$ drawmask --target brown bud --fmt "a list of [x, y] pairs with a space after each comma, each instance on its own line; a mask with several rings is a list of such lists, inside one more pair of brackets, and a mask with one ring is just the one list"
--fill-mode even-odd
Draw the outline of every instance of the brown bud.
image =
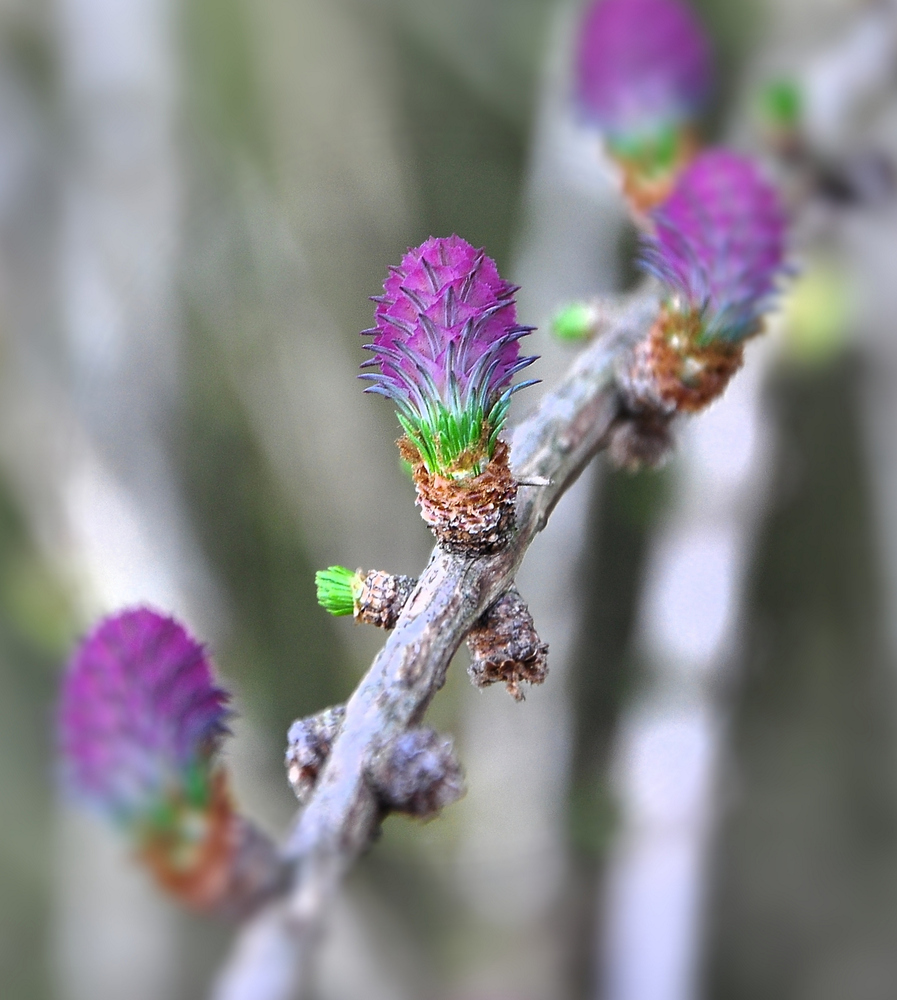
[[438, 813], [441, 809], [462, 797], [465, 790], [462, 770], [454, 754], [452, 739], [440, 735], [430, 728], [420, 728], [406, 731], [389, 742], [375, 757], [369, 769], [369, 777], [373, 787], [384, 806], [389, 810], [401, 812], [420, 818], [428, 818]]
[[185, 836], [186, 830], [178, 827], [167, 832], [154, 830], [148, 833], [138, 856], [149, 867], [160, 886], [192, 910], [230, 918], [243, 918], [285, 884], [287, 870], [270, 838], [234, 810], [225, 772], [221, 769], [213, 777], [210, 800], [206, 809], [196, 813], [189, 827], [195, 827], [194, 836]]
[[417, 584], [417, 580], [409, 576], [395, 575], [376, 570], [372, 570], [365, 576], [361, 593], [355, 603], [354, 617], [357, 621], [386, 629], [394, 628], [401, 611]]
[[648, 334], [636, 344], [629, 359], [616, 376], [625, 410], [629, 413], [638, 414], [652, 411], [659, 415], [698, 412], [723, 393], [731, 378], [743, 364], [744, 344], [715, 340], [705, 344], [700, 343], [700, 314], [677, 314], [664, 306]]
[[332, 746], [342, 726], [345, 715], [345, 706], [338, 704], [315, 715], [293, 722], [288, 732], [288, 745], [285, 758], [288, 780], [299, 802], [305, 804], [314, 788], [319, 772], [329, 756]]
[[524, 698], [520, 683], [542, 684], [548, 673], [547, 660], [548, 646], [540, 640], [531, 615], [525, 603], [516, 589], [512, 588], [503, 595], [481, 618], [468, 635], [467, 643], [472, 657], [468, 672], [474, 685], [482, 688], [498, 682], [504, 682], [509, 693], [518, 701]]
[[228, 890], [217, 911], [219, 915], [234, 919], [243, 919], [287, 885], [289, 874], [289, 868], [282, 859], [276, 845], [271, 838], [247, 819], [238, 815], [235, 819], [235, 846]]
[[657, 468], [665, 464], [673, 450], [674, 442], [671, 425], [673, 416], [649, 410], [639, 413], [622, 415], [611, 429], [608, 450], [609, 459], [615, 466], [633, 472], [643, 468]]
[[442, 549], [464, 555], [480, 555], [498, 551], [506, 545], [514, 528], [517, 485], [509, 466], [509, 449], [504, 441], [497, 442], [492, 459], [482, 473], [467, 478], [453, 479], [430, 473], [420, 459], [419, 453], [406, 438], [399, 441], [401, 456], [411, 463], [421, 513]]

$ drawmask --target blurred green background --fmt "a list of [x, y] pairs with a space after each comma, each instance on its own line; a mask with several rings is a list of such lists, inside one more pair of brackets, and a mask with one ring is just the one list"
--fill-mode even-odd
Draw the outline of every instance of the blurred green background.
[[[388, 265], [428, 236], [455, 233], [486, 249], [512, 281], [521, 246], [535, 117], [548, 51], [568, 8], [551, 0], [138, 0], [120, 5], [99, 0], [4, 0], [0, 7], [0, 674], [0, 992], [5, 1000], [91, 996], [89, 971], [79, 987], [65, 934], [78, 911], [68, 870], [92, 871], [57, 797], [53, 745], [55, 682], [73, 640], [116, 598], [180, 596], [179, 610], [211, 644], [220, 673], [239, 695], [235, 767], [249, 803], [274, 830], [283, 831], [293, 803], [280, 769], [290, 720], [346, 698], [381, 640], [325, 615], [314, 603], [313, 570], [332, 562], [417, 573], [430, 545], [391, 443], [398, 432], [391, 411], [354, 382], [360, 340]], [[893, 654], [887, 643], [880, 542], [870, 519], [869, 457], [859, 424], [869, 357], [855, 346], [815, 364], [782, 363], [767, 390], [779, 437], [773, 487], [752, 561], [740, 669], [728, 695], [731, 735], [720, 827], [712, 852], [703, 980], [708, 998], [885, 1000], [897, 994], [897, 791]], [[644, 556], [673, 489], [671, 472], [604, 476], [583, 536], [579, 590], [585, 609], [569, 684], [573, 726], [565, 832], [566, 889], [554, 921], [563, 975], [551, 1000], [594, 996], [595, 895], [618, 815], [606, 774], [620, 709], [645, 681], [632, 642]], [[461, 807], [425, 828], [394, 819], [352, 880], [356, 912], [409, 996], [516, 1000], [512, 992], [465, 993], [465, 970], [490, 943], [463, 933], [471, 915], [454, 892], [448, 858], [467, 821]], [[703, 0], [697, 5], [714, 38], [722, 80], [708, 128], [722, 132], [741, 85], [741, 71], [772, 29], [762, 4]], [[175, 929], [153, 961], [170, 964], [166, 1000], [202, 997], [231, 933], [162, 906], [162, 922]], [[471, 694], [459, 665], [433, 709], [436, 725], [460, 732]], [[136, 511], [136, 527], [106, 536], [84, 508], [86, 495], [103, 511]], [[390, 995], [372, 984], [322, 987], [322, 998]], [[101, 568], [104, 551], [120, 557], [132, 583], [117, 585]], [[813, 17], [813, 5], [794, 5], [794, 17]], [[557, 351], [540, 332], [536, 350]]]

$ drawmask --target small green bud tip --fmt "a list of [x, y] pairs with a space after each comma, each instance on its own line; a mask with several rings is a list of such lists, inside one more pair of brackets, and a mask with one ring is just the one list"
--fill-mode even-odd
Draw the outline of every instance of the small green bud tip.
[[346, 616], [354, 613], [356, 601], [361, 593], [363, 578], [359, 573], [340, 566], [332, 566], [325, 570], [318, 571], [315, 577], [318, 603], [333, 616]]
[[558, 339], [569, 342], [581, 342], [590, 338], [594, 332], [595, 316], [594, 309], [585, 303], [574, 303], [561, 309], [552, 321], [551, 330]]
[[618, 134], [608, 137], [608, 146], [614, 155], [638, 167], [640, 173], [647, 177], [662, 176], [672, 171], [678, 162], [683, 143], [687, 141], [687, 133], [677, 126], [665, 126], [645, 133], [632, 135]]
[[781, 128], [793, 129], [799, 126], [803, 112], [802, 103], [802, 96], [799, 86], [795, 81], [787, 79], [778, 79], [768, 84], [761, 92], [759, 105], [761, 114], [766, 122], [776, 127]]

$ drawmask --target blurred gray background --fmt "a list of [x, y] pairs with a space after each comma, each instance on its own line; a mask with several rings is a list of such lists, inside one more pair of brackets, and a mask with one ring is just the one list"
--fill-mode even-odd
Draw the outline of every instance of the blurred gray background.
[[[60, 800], [55, 779], [53, 722], [56, 682], [72, 643], [99, 613], [143, 601], [180, 615], [208, 644], [240, 711], [230, 755], [241, 803], [276, 835], [285, 830], [294, 806], [281, 766], [289, 721], [348, 697], [383, 638], [315, 606], [313, 571], [332, 563], [417, 574], [432, 544], [392, 444], [399, 431], [390, 408], [354, 381], [372, 296], [408, 246], [454, 231], [496, 258], [503, 275], [521, 284], [520, 311], [549, 385], [575, 354], [549, 338], [550, 315], [566, 301], [632, 285], [635, 237], [600, 166], [596, 143], [569, 107], [569, 62], [577, 5], [538, 0], [1, 0], [0, 24], [0, 992], [4, 1000], [188, 1000], [206, 995], [232, 930], [185, 915], [160, 898], [113, 835]], [[519, 707], [497, 689], [480, 695], [466, 683], [463, 652], [432, 710], [433, 723], [455, 735], [468, 772], [469, 798], [426, 826], [391, 818], [335, 908], [317, 979], [318, 1000], [887, 1000], [897, 995], [897, 532], [895, 225], [894, 203], [838, 208], [796, 200], [802, 291], [750, 359], [742, 388], [684, 437], [681, 454], [665, 471], [630, 475], [595, 468], [560, 507], [519, 581], [552, 652], [552, 676]], [[897, 143], [893, 52], [886, 6], [834, 0], [696, 1], [714, 41], [721, 80], [707, 130], [751, 148], [751, 91], [765, 75], [792, 71], [820, 84], [818, 142], [832, 154]], [[815, 69], [814, 54], [855, 38], [837, 73]], [[663, 577], [672, 539], [688, 538], [686, 568]], [[708, 524], [735, 540], [719, 563]], [[832, 96], [854, 87], [861, 96], [841, 109]]]

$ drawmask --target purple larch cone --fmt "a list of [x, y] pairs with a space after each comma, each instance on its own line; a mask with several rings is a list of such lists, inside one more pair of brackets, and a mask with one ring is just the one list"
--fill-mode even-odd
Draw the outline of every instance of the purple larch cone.
[[432, 471], [442, 471], [463, 451], [483, 446], [490, 456], [498, 430], [505, 418], [511, 394], [524, 385], [511, 386], [514, 376], [537, 359], [520, 356], [519, 340], [533, 329], [517, 324], [514, 294], [517, 288], [500, 277], [494, 260], [456, 235], [446, 238], [432, 238], [406, 253], [400, 265], [391, 269], [382, 296], [374, 297], [376, 326], [364, 332], [374, 338], [366, 347], [375, 356], [362, 367], [378, 367], [380, 372], [361, 375], [372, 382], [366, 391], [380, 393], [398, 404], [400, 421]]
[[144, 607], [115, 614], [101, 621], [76, 649], [63, 680], [59, 716], [60, 741], [65, 785], [76, 795], [89, 800], [114, 817], [126, 822], [143, 819], [166, 798], [189, 798], [192, 786], [208, 777], [209, 762], [226, 730], [228, 694], [214, 685], [205, 649], [172, 619]]
[[785, 264], [786, 215], [778, 194], [750, 158], [725, 150], [712, 150], [701, 154], [680, 177], [668, 200], [651, 214], [655, 232], [643, 240], [642, 266], [662, 280], [681, 301], [675, 308], [701, 315], [702, 340], [719, 339], [735, 342], [756, 331], [761, 314], [769, 308]]
[[576, 70], [576, 93], [581, 112], [613, 140], [633, 140], [688, 122], [700, 111], [709, 94], [713, 73], [710, 46], [703, 28], [690, 8], [678, 0], [597, 0], [587, 7], [579, 37]]

